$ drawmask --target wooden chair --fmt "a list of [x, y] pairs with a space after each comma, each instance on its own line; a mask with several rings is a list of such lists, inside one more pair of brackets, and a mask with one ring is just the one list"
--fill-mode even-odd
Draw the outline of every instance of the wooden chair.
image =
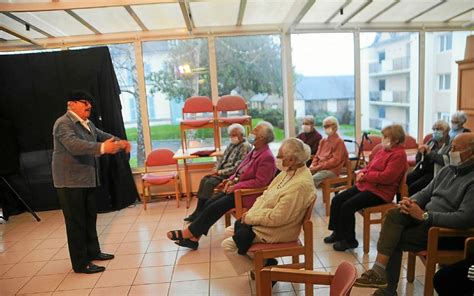
[[[313, 270], [313, 225], [311, 220], [313, 209], [316, 199], [308, 206], [302, 222], [302, 227], [304, 235], [304, 245], [299, 238], [296, 241], [287, 243], [256, 243], [251, 246], [248, 252], [254, 254], [254, 271], [256, 283], [256, 289], [258, 296], [261, 290], [261, 270], [263, 269], [266, 259], [290, 256], [292, 257], [292, 263], [278, 266], [297, 269]], [[305, 288], [306, 292], [306, 295], [313, 295], [313, 287], [308, 283]], [[300, 263], [298, 258], [302, 254], [304, 258], [304, 262]]]
[[438, 244], [440, 237], [469, 237], [474, 236], [474, 228], [465, 230], [461, 230], [439, 227], [430, 227], [428, 234], [427, 250], [416, 253], [412, 252], [408, 252], [407, 273], [407, 279], [409, 283], [414, 282], [416, 258], [418, 256], [424, 264], [426, 269], [425, 273], [424, 290], [424, 296], [432, 296], [434, 291], [433, 278], [436, 271], [436, 264], [451, 264], [463, 259], [465, 255], [465, 250], [438, 250]]
[[[416, 163], [416, 153], [412, 154], [407, 156], [407, 162], [410, 168], [415, 167]], [[428, 134], [423, 138], [423, 145], [426, 145], [432, 138], [432, 133]]]
[[323, 203], [325, 204], [326, 216], [330, 216], [330, 197], [331, 193], [336, 192], [336, 193], [347, 189], [352, 187], [353, 177], [353, 170], [350, 158], [348, 158], [345, 163], [344, 169], [339, 177], [329, 178], [323, 181], [320, 186], [322, 190], [323, 198]]
[[357, 271], [354, 265], [345, 261], [338, 266], [338, 267], [334, 275], [330, 273], [320, 272], [309, 270], [298, 270], [275, 267], [269, 268], [264, 268], [261, 273], [261, 282], [262, 280], [260, 295], [265, 296], [272, 294], [272, 281], [276, 281], [298, 283], [302, 283], [314, 285], [330, 285], [330, 296], [349, 296], [357, 276]]
[[[247, 133], [248, 135], [252, 129], [252, 118], [248, 114], [248, 107], [246, 102], [243, 98], [239, 96], [230, 95], [226, 95], [221, 97], [217, 102], [215, 108], [216, 130], [219, 134], [217, 138], [219, 139], [218, 148], [221, 145], [220, 140], [220, 128], [229, 126], [235, 123], [238, 123], [246, 127]], [[236, 112], [242, 113], [241, 114], [235, 115]]]
[[228, 227], [231, 225], [231, 216], [235, 216], [235, 219], [239, 219], [241, 218], [243, 213], [248, 211], [248, 209], [243, 207], [243, 197], [251, 195], [260, 194], [261, 194], [268, 188], [266, 187], [261, 187], [263, 188], [249, 189], [241, 189], [235, 190], [234, 194], [235, 202], [235, 208], [232, 209], [225, 214], [225, 226]]
[[[179, 208], [179, 198], [181, 194], [179, 187], [179, 172], [178, 161], [173, 158], [174, 152], [168, 149], [156, 149], [149, 154], [145, 162], [145, 172], [142, 176], [142, 193], [141, 198], [145, 211], [146, 209], [147, 198], [151, 200], [151, 191], [150, 187], [155, 186], [164, 185], [173, 182], [175, 185], [175, 191], [177, 206]], [[175, 165], [175, 170], [170, 171], [170, 166]], [[153, 172], [149, 173], [149, 168], [153, 168]], [[148, 190], [148, 196], [145, 194]]]
[[180, 124], [181, 142], [183, 151], [187, 150], [187, 142], [186, 131], [191, 130], [205, 128], [212, 128], [214, 132], [214, 143], [216, 148], [218, 141], [216, 138], [217, 136], [214, 117], [214, 107], [211, 100], [207, 97], [203, 96], [192, 96], [194, 97], [187, 98], [182, 109], [182, 114], [183, 118]]

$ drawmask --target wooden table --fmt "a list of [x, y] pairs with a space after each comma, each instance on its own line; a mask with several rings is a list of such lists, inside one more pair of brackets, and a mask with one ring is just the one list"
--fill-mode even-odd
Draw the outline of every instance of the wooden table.
[[[199, 148], [189, 148], [184, 151], [181, 149], [177, 150], [173, 157], [174, 159], [183, 161], [184, 171], [184, 182], [186, 186], [186, 207], [189, 208], [191, 199], [192, 197], [189, 172], [190, 170], [207, 168], [209, 165], [209, 163], [196, 163], [190, 166], [188, 162], [189, 160], [202, 158], [202, 156], [194, 155], [192, 154], [199, 151], [215, 150], [213, 147], [201, 147]], [[205, 157], [219, 157], [223, 155], [223, 149], [214, 152]]]

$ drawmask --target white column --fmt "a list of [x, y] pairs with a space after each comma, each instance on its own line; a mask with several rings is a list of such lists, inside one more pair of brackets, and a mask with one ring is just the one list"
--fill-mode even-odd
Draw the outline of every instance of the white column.
[[280, 37], [281, 41], [282, 59], [283, 100], [284, 127], [285, 133], [285, 137], [295, 137], [295, 126], [294, 103], [293, 74], [291, 51], [291, 34], [281, 34]]

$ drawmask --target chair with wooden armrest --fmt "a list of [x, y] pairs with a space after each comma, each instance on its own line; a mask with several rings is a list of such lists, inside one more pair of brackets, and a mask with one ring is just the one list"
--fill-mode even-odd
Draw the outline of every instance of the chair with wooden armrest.
[[474, 237], [468, 237], [465, 242], [464, 254], [464, 258], [467, 259], [474, 259]]
[[351, 161], [348, 157], [345, 163], [343, 170], [339, 176], [331, 178], [326, 179], [322, 182], [320, 186], [322, 190], [323, 198], [323, 202], [325, 205], [326, 216], [330, 216], [330, 197], [331, 193], [335, 192], [339, 192], [347, 189], [352, 187], [353, 177], [353, 171]]
[[276, 281], [298, 283], [302, 283], [314, 285], [330, 285], [330, 296], [349, 296], [357, 276], [357, 271], [354, 265], [348, 262], [344, 261], [338, 267], [334, 275], [330, 273], [313, 271], [311, 270], [298, 270], [275, 267], [268, 267], [263, 269], [261, 273], [261, 278], [260, 295], [265, 296], [272, 294], [272, 281]]
[[[302, 222], [302, 226], [304, 237], [304, 243], [299, 239], [293, 242], [283, 243], [254, 243], [247, 252], [254, 254], [254, 272], [256, 283], [257, 296], [259, 295], [261, 280], [260, 278], [261, 272], [267, 259], [290, 256], [292, 257], [292, 263], [278, 266], [297, 269], [313, 270], [313, 225], [311, 219], [316, 197], [308, 207]], [[313, 288], [311, 284], [305, 285], [306, 295], [313, 295]], [[299, 257], [302, 254], [304, 258], [304, 262], [300, 262]]]
[[243, 213], [248, 211], [248, 209], [243, 207], [243, 197], [251, 195], [260, 194], [260, 195], [268, 188], [266, 187], [260, 187], [262, 188], [248, 189], [239, 189], [234, 191], [235, 207], [227, 212], [225, 215], [225, 226], [228, 227], [231, 225], [231, 216], [234, 216], [237, 220], [241, 218]]
[[474, 227], [466, 230], [461, 230], [439, 227], [430, 227], [428, 234], [428, 238], [427, 249], [418, 253], [412, 252], [408, 252], [407, 273], [407, 279], [410, 283], [414, 281], [416, 258], [418, 256], [424, 264], [426, 269], [425, 273], [424, 292], [424, 296], [432, 296], [434, 291], [433, 278], [436, 271], [436, 264], [451, 264], [463, 259], [465, 255], [465, 250], [439, 250], [438, 245], [439, 239], [443, 237], [467, 237], [474, 236]]

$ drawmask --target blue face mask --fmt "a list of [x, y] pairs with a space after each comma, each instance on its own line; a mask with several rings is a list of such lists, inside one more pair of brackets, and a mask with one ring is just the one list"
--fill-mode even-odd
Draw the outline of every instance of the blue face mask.
[[443, 137], [443, 132], [438, 130], [434, 130], [433, 133], [433, 140], [438, 141], [440, 141]]
[[252, 145], [254, 145], [256, 140], [256, 136], [254, 134], [250, 134], [248, 137], [248, 142]]

